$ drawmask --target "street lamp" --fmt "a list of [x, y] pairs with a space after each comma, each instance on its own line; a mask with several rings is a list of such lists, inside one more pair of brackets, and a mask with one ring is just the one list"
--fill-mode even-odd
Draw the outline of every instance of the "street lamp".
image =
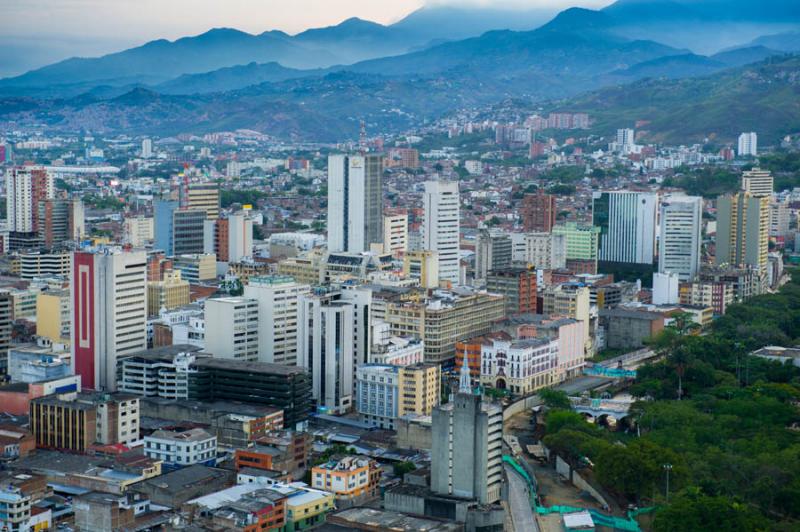
[[669, 474], [673, 467], [672, 464], [667, 463], [662, 466], [666, 473], [666, 502], [669, 503]]

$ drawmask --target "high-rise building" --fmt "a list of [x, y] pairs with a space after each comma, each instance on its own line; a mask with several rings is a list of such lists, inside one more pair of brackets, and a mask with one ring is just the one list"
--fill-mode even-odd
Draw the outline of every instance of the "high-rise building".
[[154, 248], [162, 251], [168, 256], [174, 256], [173, 229], [174, 222], [173, 218], [174, 212], [178, 209], [179, 205], [178, 201], [166, 200], [154, 200]]
[[635, 130], [628, 128], [623, 129], [618, 129], [616, 135], [616, 150], [625, 154], [632, 152], [634, 150], [635, 142]]
[[502, 479], [502, 436], [503, 430], [502, 407], [496, 404], [482, 401], [481, 396], [472, 394], [468, 365], [464, 364], [462, 368], [460, 389], [451, 402], [434, 409], [432, 417], [431, 490], [438, 494], [477, 500], [480, 504], [491, 504], [500, 500]]
[[475, 280], [485, 280], [490, 272], [496, 270], [510, 267], [512, 262], [512, 241], [510, 235], [502, 231], [493, 231], [486, 229], [481, 229], [478, 234], [475, 247]]
[[125, 251], [113, 248], [74, 252], [71, 274], [72, 307], [73, 311], [71, 340], [73, 373], [80, 375], [84, 388], [116, 390], [117, 360], [121, 357], [145, 349], [147, 345], [147, 324], [146, 255], [144, 251]]
[[244, 288], [244, 296], [257, 302], [259, 310], [259, 361], [287, 365], [297, 365], [298, 331], [298, 312], [299, 298], [311, 292], [309, 285], [296, 282], [293, 278], [286, 276], [258, 276], [250, 278], [248, 283]]
[[423, 199], [424, 217], [422, 227], [422, 242], [424, 250], [434, 251], [438, 253], [440, 280], [448, 281], [457, 285], [460, 278], [460, 234], [459, 199], [458, 182], [452, 181], [426, 181]]
[[36, 295], [36, 332], [37, 336], [47, 338], [53, 343], [63, 343], [68, 345], [70, 341], [71, 319], [70, 293], [68, 289], [49, 289]]
[[540, 188], [536, 194], [526, 194], [523, 199], [522, 207], [520, 212], [522, 220], [523, 226], [525, 232], [550, 232], [555, 224], [557, 212], [556, 201], [555, 196], [546, 193]]
[[6, 174], [7, 204], [7, 216], [9, 235], [9, 249], [21, 249], [38, 246], [39, 216], [39, 202], [45, 200], [54, 198], [54, 183], [52, 174], [45, 168], [40, 166], [27, 165], [13, 168]]
[[253, 220], [247, 211], [242, 211], [230, 214], [225, 217], [212, 220], [206, 219], [204, 225], [203, 246], [205, 253], [214, 253], [220, 262], [239, 262], [248, 257], [253, 257]]
[[759, 168], [755, 168], [743, 172], [741, 182], [741, 190], [747, 192], [756, 197], [771, 197], [774, 189], [774, 180], [772, 174], [767, 170], [762, 170]]
[[141, 154], [142, 158], [147, 159], [151, 158], [153, 154], [152, 151], [152, 140], [148, 138], [142, 139], [141, 150]]
[[188, 210], [178, 209], [173, 211], [172, 238], [172, 255], [197, 254], [204, 253], [204, 223], [207, 218], [206, 212], [202, 210]]
[[371, 300], [371, 291], [348, 288], [347, 290], [307, 294], [300, 296], [298, 318], [298, 365], [307, 368], [312, 377], [312, 394], [319, 410], [341, 413], [351, 410], [354, 406], [354, 387], [356, 366], [368, 362], [370, 339], [369, 309]]
[[78, 199], [57, 198], [41, 200], [38, 205], [38, 233], [39, 241], [44, 247], [49, 249], [59, 245], [66, 241], [77, 240], [83, 236], [84, 230], [84, 212], [82, 200]]
[[388, 214], [384, 216], [383, 225], [384, 234], [383, 239], [383, 249], [384, 253], [389, 253], [396, 257], [400, 256], [408, 250], [408, 215], [405, 213], [398, 213], [394, 214]]
[[591, 296], [589, 288], [579, 283], [565, 283], [557, 285], [546, 287], [542, 294], [543, 304], [543, 314], [551, 316], [561, 316], [575, 319], [582, 323], [582, 331], [585, 353], [589, 353], [591, 346], [590, 310], [591, 306], [590, 301]]
[[383, 244], [382, 155], [330, 155], [328, 163], [328, 249], [333, 252], [342, 252], [357, 253], [369, 251], [372, 244]]
[[549, 270], [562, 269], [566, 267], [567, 255], [567, 240], [565, 234], [536, 232], [525, 234], [525, 262], [530, 265], [542, 270]]
[[628, 191], [593, 192], [593, 225], [600, 228], [598, 256], [599, 261], [647, 265], [652, 265], [655, 254], [655, 241], [658, 197], [654, 194]]
[[130, 244], [135, 247], [144, 247], [149, 241], [153, 240], [155, 236], [154, 229], [154, 218], [142, 216], [133, 216], [125, 219], [123, 232], [125, 242]]
[[660, 216], [661, 230], [659, 242], [658, 273], [676, 273], [681, 281], [692, 280], [699, 272], [701, 257], [702, 197], [676, 195], [665, 198], [660, 204]]
[[209, 298], [205, 303], [205, 349], [215, 357], [220, 358], [247, 361], [258, 361], [259, 351], [259, 306], [257, 301], [244, 297]]
[[758, 147], [757, 142], [757, 134], [754, 132], [745, 132], [740, 134], [738, 141], [738, 146], [737, 155], [740, 157], [753, 157], [757, 156]]
[[[597, 269], [598, 249], [600, 228], [589, 225], [579, 225], [575, 222], [568, 222], [568, 223], [555, 226], [552, 232], [555, 235], [564, 235], [566, 242], [566, 257], [567, 267], [578, 273], [596, 273]], [[581, 265], [585, 267], [579, 268], [575, 265]]]
[[180, 189], [183, 195], [181, 205], [187, 209], [192, 210], [203, 210], [207, 219], [215, 219], [219, 217], [220, 211], [220, 191], [218, 183], [208, 182], [194, 182], [188, 184], [188, 187]]
[[8, 366], [7, 358], [9, 349], [11, 344], [12, 320], [13, 312], [13, 300], [9, 291], [5, 290], [0, 290], [0, 374], [5, 374]]
[[381, 428], [394, 429], [396, 418], [408, 415], [431, 415], [433, 408], [439, 404], [440, 382], [438, 365], [420, 364], [401, 366], [378, 364], [364, 364], [357, 368], [357, 386], [356, 403], [360, 419], [364, 422]]
[[736, 267], [749, 266], [758, 268], [763, 275], [766, 271], [768, 256], [769, 226], [770, 222], [769, 197], [755, 196], [748, 192], [740, 192], [736, 194], [719, 197], [717, 201], [717, 224], [715, 265], [727, 264]]
[[783, 199], [773, 199], [770, 203], [770, 237], [785, 237], [789, 235], [792, 216], [789, 198]]
[[536, 271], [526, 268], [507, 268], [492, 271], [488, 274], [486, 287], [489, 292], [503, 295], [505, 303], [505, 312], [507, 316], [525, 313], [537, 313], [537, 288]]

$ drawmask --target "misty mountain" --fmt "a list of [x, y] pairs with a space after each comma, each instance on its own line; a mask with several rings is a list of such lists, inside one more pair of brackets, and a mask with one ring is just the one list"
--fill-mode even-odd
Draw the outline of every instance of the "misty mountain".
[[172, 80], [158, 84], [152, 87], [156, 91], [163, 94], [197, 94], [229, 91], [266, 82], [276, 82], [296, 78], [313, 76], [321, 74], [321, 70], [303, 70], [287, 68], [275, 62], [261, 64], [253, 62], [246, 65], [227, 67], [209, 72], [197, 74], [184, 74]]
[[763, 46], [769, 48], [786, 52], [795, 52], [800, 51], [800, 30], [795, 31], [790, 31], [772, 35], [766, 35], [753, 40], [750, 44], [750, 46]]
[[[795, 29], [800, 25], [800, 12], [796, 0], [619, 0], [600, 11], [605, 15], [606, 29], [618, 35], [634, 39], [649, 39], [672, 46], [689, 48], [696, 53], [708, 54], [727, 48], [744, 44], [763, 35]], [[759, 44], [775, 49], [781, 49], [766, 43], [751, 43]]]
[[622, 125], [645, 121], [637, 130], [649, 141], [675, 143], [695, 141], [700, 142], [706, 138], [723, 142], [733, 142], [742, 131], [758, 131], [760, 140], [767, 144], [776, 142], [786, 134], [800, 132], [800, 55], [773, 57], [758, 63], [724, 70], [707, 76], [669, 80], [649, 78], [621, 86], [608, 87], [559, 102], [550, 109], [589, 112], [593, 119], [592, 128], [596, 133], [608, 135]]

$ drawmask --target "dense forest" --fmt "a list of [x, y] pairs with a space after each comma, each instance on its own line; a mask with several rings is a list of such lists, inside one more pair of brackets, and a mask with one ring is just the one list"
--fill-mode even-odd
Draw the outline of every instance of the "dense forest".
[[[631, 418], [635, 419], [639, 429], [613, 432], [586, 421], [583, 416], [564, 408], [564, 400], [551, 391], [545, 399], [552, 407], [547, 415], [545, 443], [577, 467], [592, 463], [596, 479], [622, 503], [657, 506], [653, 524], [655, 531], [738, 530], [800, 530], [800, 368], [748, 355], [753, 350], [766, 345], [800, 345], [800, 273], [794, 271], [794, 278], [776, 294], [764, 295], [733, 306], [706, 331], [698, 334], [680, 320], [653, 340], [653, 347], [665, 354], [663, 361], [641, 368], [629, 392], [639, 399], [632, 407]], [[668, 467], [670, 500], [667, 504], [666, 477]]]

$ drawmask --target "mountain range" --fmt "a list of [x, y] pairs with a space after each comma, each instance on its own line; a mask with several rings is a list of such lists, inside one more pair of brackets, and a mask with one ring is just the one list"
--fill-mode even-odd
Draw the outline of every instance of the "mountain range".
[[[231, 29], [218, 29], [172, 42], [161, 40], [104, 57], [68, 60], [0, 81], [0, 124], [19, 124], [29, 120], [40, 121], [56, 128], [169, 133], [245, 127], [292, 138], [332, 140], [355, 136], [360, 119], [381, 130], [400, 130], [464, 107], [486, 105], [511, 97], [540, 102], [578, 96], [581, 92], [624, 86], [653, 91], [662, 82], [737, 72], [736, 67], [800, 49], [800, 13], [789, 0], [621, 0], [601, 10], [569, 8], [537, 27], [523, 31], [502, 29], [469, 36], [508, 17], [508, 12], [472, 10], [427, 7], [389, 27], [353, 18], [335, 26], [309, 30], [292, 37], [277, 30], [254, 35]], [[715, 38], [712, 32], [695, 31], [694, 37], [680, 37], [685, 30], [700, 24], [712, 28], [740, 28], [739, 40], [732, 44], [720, 38], [715, 46], [724, 50], [707, 56], [697, 52]], [[534, 25], [548, 13], [529, 10], [515, 21], [516, 26]]]

